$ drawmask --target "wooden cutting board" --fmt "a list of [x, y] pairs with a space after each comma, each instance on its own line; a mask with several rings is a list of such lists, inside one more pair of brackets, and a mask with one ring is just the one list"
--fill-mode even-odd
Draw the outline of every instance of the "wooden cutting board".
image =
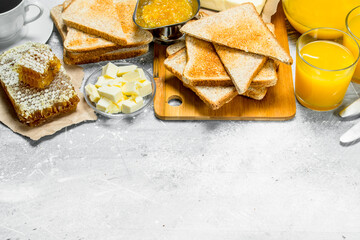
[[[154, 103], [154, 108], [156, 116], [160, 119], [165, 120], [287, 120], [291, 119], [295, 116], [296, 110], [294, 91], [291, 66], [281, 63], [278, 70], [278, 83], [273, 87], [269, 88], [268, 92], [264, 99], [260, 101], [254, 100], [246, 97], [238, 96], [218, 110], [213, 111], [193, 92], [189, 89], [183, 86], [181, 81], [165, 69], [163, 62], [166, 57], [166, 46], [155, 43], [154, 50], [154, 76], [157, 88]], [[275, 32], [278, 40], [285, 50], [289, 51], [288, 40], [284, 13], [280, 3], [278, 11], [272, 18], [272, 22], [275, 26]], [[168, 103], [173, 99], [181, 100], [182, 104], [178, 106], [173, 106]]]

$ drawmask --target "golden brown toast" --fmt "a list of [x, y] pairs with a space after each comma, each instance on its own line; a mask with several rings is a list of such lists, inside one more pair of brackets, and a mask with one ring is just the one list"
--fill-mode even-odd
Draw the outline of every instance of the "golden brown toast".
[[253, 87], [270, 87], [276, 85], [278, 78], [277, 71], [277, 67], [273, 59], [268, 59], [265, 64], [259, 72], [253, 79], [250, 86]]
[[192, 37], [187, 35], [185, 38], [186, 46], [187, 58], [187, 62], [183, 73], [184, 79], [188, 85], [197, 86], [234, 86], [230, 78], [224, 68], [219, 57], [218, 57], [212, 44], [203, 40]]
[[[133, 47], [149, 44], [153, 40], [152, 34], [148, 31], [138, 28], [135, 24], [132, 19], [132, 14], [135, 8], [136, 0], [121, 0], [123, 1], [113, 3], [120, 20], [118, 24], [121, 24], [122, 29], [126, 36], [127, 44], [121, 47]], [[68, 28], [68, 33], [66, 38], [64, 42], [64, 47], [67, 51], [72, 52], [79, 52], [95, 50], [104, 49], [102, 50], [112, 51], [120, 48], [120, 46], [114, 43], [101, 38], [94, 35], [88, 34], [73, 28]]]
[[[193, 86], [186, 84], [186, 79], [185, 81], [182, 72], [184, 71], [186, 63], [186, 51], [187, 50], [183, 49], [165, 59], [164, 64], [167, 69], [183, 82], [184, 86], [189, 88], [197, 94], [202, 101], [214, 110], [218, 109], [238, 95], [235, 86], [212, 86], [214, 87], [206, 86]], [[262, 100], [265, 96], [268, 88], [262, 88], [250, 87], [248, 91], [242, 95], [258, 100]]]
[[[231, 79], [239, 94], [242, 94], [247, 91], [255, 76], [257, 76], [259, 72], [263, 67], [268, 58], [261, 55], [245, 52], [241, 50], [236, 49], [217, 44], [214, 44], [215, 49], [225, 68]], [[274, 25], [268, 22], [267, 26], [273, 34], [274, 32]], [[268, 64], [267, 67], [271, 67]], [[267, 72], [271, 73], [269, 70]], [[275, 68], [273, 71], [275, 72]]]
[[169, 45], [166, 49], [166, 55], [169, 56], [174, 54], [184, 48], [185, 48], [185, 41], [181, 40], [183, 41], [180, 41], [171, 45]]
[[94, 63], [96, 62], [107, 61], [123, 59], [137, 57], [147, 53], [149, 50], [149, 44], [141, 46], [130, 48], [124, 48], [118, 49], [113, 51], [100, 54], [96, 54], [78, 53], [74, 53], [68, 52], [64, 49], [64, 62], [69, 65], [80, 64]]
[[65, 9], [62, 14], [63, 20], [68, 27], [72, 27], [76, 29], [80, 30], [86, 33], [100, 37], [119, 45], [127, 45], [127, 39], [126, 35], [123, 30], [121, 24], [122, 19], [118, 16], [118, 12], [112, 0], [73, 0], [70, 6]]
[[[92, 63], [102, 61], [107, 61], [134, 57], [142, 55], [148, 52], [149, 46], [147, 44], [136, 47], [132, 47], [115, 45], [116, 47], [105, 48], [101, 48], [90, 51], [80, 52], [69, 52], [64, 49], [64, 63], [73, 65], [76, 64], [81, 64]], [[61, 12], [62, 6], [61, 5], [54, 7], [51, 11], [51, 16], [54, 22], [56, 27], [65, 40], [67, 36], [67, 30], [66, 26], [63, 22], [61, 16]]]
[[68, 31], [67, 27], [63, 21], [62, 17], [61, 16], [63, 10], [63, 6], [61, 3], [60, 5], [53, 7], [50, 11], [50, 15], [55, 25], [55, 26], [58, 30], [63, 41], [64, 42], [66, 38], [67, 32]]
[[243, 4], [225, 11], [214, 14], [196, 21], [189, 22], [181, 28], [181, 32], [211, 42], [233, 48], [269, 57], [291, 65], [293, 61], [291, 57], [281, 46], [277, 40], [267, 27], [257, 12], [253, 4], [251, 3], [245, 3]]

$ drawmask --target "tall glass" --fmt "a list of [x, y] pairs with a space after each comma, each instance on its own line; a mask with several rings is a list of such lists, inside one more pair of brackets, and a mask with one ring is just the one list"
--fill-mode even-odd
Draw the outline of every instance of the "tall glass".
[[[331, 28], [318, 28], [305, 32], [298, 40], [296, 46], [296, 66], [295, 93], [298, 100], [304, 106], [313, 110], [324, 111], [332, 110], [340, 105], [344, 97], [354, 72], [357, 63], [359, 59], [359, 46], [354, 38], [349, 34], [337, 29]], [[345, 43], [350, 44], [353, 48], [351, 52], [345, 45]]]
[[[348, 14], [346, 18], [346, 26], [347, 32], [351, 34], [356, 40], [359, 45], [360, 43], [360, 6], [358, 6], [351, 10]], [[353, 77], [353, 81], [360, 84], [360, 64], [358, 63]], [[354, 45], [348, 44], [348, 48], [351, 50], [356, 52], [356, 46]]]

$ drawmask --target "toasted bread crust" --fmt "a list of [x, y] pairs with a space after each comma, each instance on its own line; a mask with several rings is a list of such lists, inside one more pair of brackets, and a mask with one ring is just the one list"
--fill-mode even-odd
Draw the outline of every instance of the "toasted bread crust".
[[64, 48], [69, 52], [84, 52], [96, 50], [110, 51], [114, 50], [119, 47], [119, 45], [93, 35], [87, 34], [83, 32], [76, 29], [70, 27], [69, 29], [68, 27], [68, 32], [66, 38], [64, 42]]
[[245, 96], [256, 100], [262, 100], [266, 95], [268, 88], [266, 87], [261, 88], [249, 87], [249, 89], [241, 96]]
[[238, 6], [196, 21], [189, 22], [181, 28], [181, 32], [185, 33], [192, 36], [221, 45], [266, 56], [283, 62], [291, 65], [293, 61], [291, 57], [281, 46], [277, 40], [267, 27], [260, 16], [258, 14], [253, 4], [251, 3], [245, 3]]
[[[278, 66], [274, 60], [270, 59], [268, 59], [264, 65], [258, 73], [253, 79], [251, 82], [250, 86], [253, 87], [259, 88], [270, 87], [276, 85], [278, 79], [277, 72], [277, 70], [276, 72]], [[177, 51], [172, 51], [173, 49], [169, 50], [169, 52], [174, 52], [168, 56], [170, 56], [182, 50], [185, 50], [185, 44], [184, 47], [180, 49]], [[199, 84], [198, 86], [206, 86], [207, 82], [205, 81], [204, 80], [203, 85]], [[175, 44], [171, 45], [167, 48], [167, 52], [168, 52], [168, 48], [174, 46], [173, 48], [175, 48]]]
[[61, 14], [63, 10], [63, 7], [60, 3], [60, 5], [53, 7], [50, 12], [50, 15], [55, 25], [55, 26], [58, 30], [63, 41], [65, 41], [67, 33], [67, 28], [62, 19]]
[[270, 87], [276, 85], [278, 78], [276, 68], [276, 66], [273, 59], [268, 59], [264, 66], [262, 68], [252, 81], [250, 86], [253, 87]]
[[69, 57], [65, 49], [64, 51], [64, 61], [66, 64], [73, 65], [85, 64], [99, 62], [103, 61], [107, 61], [123, 59], [137, 57], [147, 53], [149, 49], [149, 45], [139, 46], [141, 47], [121, 49], [117, 50], [103, 54], [99, 55], [91, 55], [93, 56], [84, 55], [80, 53], [75, 57], [73, 56]]
[[184, 48], [185, 48], [185, 41], [180, 41], [171, 45], [166, 48], [166, 55], [169, 56], [174, 54]]
[[[93, 50], [87, 51], [80, 51], [78, 52], [68, 51], [64, 47], [64, 62], [71, 65], [78, 64], [84, 64], [97, 62], [102, 61], [106, 61], [136, 57], [144, 54], [148, 52], [149, 48], [149, 44], [145, 44], [138, 46], [131, 46], [133, 45], [121, 46], [113, 43], [113, 47], [103, 47], [97, 48]], [[62, 5], [58, 5], [52, 9], [52, 17], [55, 23], [56, 27], [65, 40], [67, 36], [67, 27], [63, 22], [61, 16]], [[144, 42], [151, 42], [152, 36], [150, 38], [146, 37], [147, 40]], [[82, 33], [83, 36], [89, 36], [88, 34], [80, 32]], [[76, 31], [81, 32], [79, 30], [73, 29]], [[71, 30], [71, 28], [68, 29]]]
[[[184, 70], [186, 62], [186, 53], [185, 49], [183, 49], [165, 59], [164, 64], [167, 70], [174, 74], [178, 79], [182, 81], [184, 86], [189, 88], [207, 105], [213, 110], [216, 110], [220, 108], [225, 104], [229, 102], [238, 95], [237, 91], [235, 87], [223, 87], [219, 86], [215, 87], [207, 86], [192, 86], [186, 83], [186, 80], [182, 74]], [[266, 88], [262, 88], [250, 87], [248, 91], [243, 94], [243, 95], [257, 100], [261, 100], [266, 94]]]

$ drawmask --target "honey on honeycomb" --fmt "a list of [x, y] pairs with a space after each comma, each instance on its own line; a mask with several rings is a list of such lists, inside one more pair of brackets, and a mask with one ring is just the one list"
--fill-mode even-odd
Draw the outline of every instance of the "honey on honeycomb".
[[31, 48], [26, 52], [22, 56], [17, 63], [15, 67], [19, 75], [19, 80], [33, 87], [44, 88], [48, 86], [53, 80], [56, 74], [59, 72], [61, 65], [60, 61], [47, 45], [42, 45], [37, 48]]
[[[51, 118], [75, 110], [80, 100], [71, 82], [71, 78], [66, 72], [62, 65], [56, 74], [55, 72], [53, 81], [45, 88], [32, 87], [19, 80], [19, 74], [15, 67], [25, 54], [48, 46], [44, 44], [34, 43], [29, 42], [11, 49], [0, 55], [0, 83], [8, 96], [20, 121], [30, 126], [37, 126], [47, 121]], [[34, 63], [31, 69], [37, 72], [40, 72], [39, 68], [42, 68]]]

